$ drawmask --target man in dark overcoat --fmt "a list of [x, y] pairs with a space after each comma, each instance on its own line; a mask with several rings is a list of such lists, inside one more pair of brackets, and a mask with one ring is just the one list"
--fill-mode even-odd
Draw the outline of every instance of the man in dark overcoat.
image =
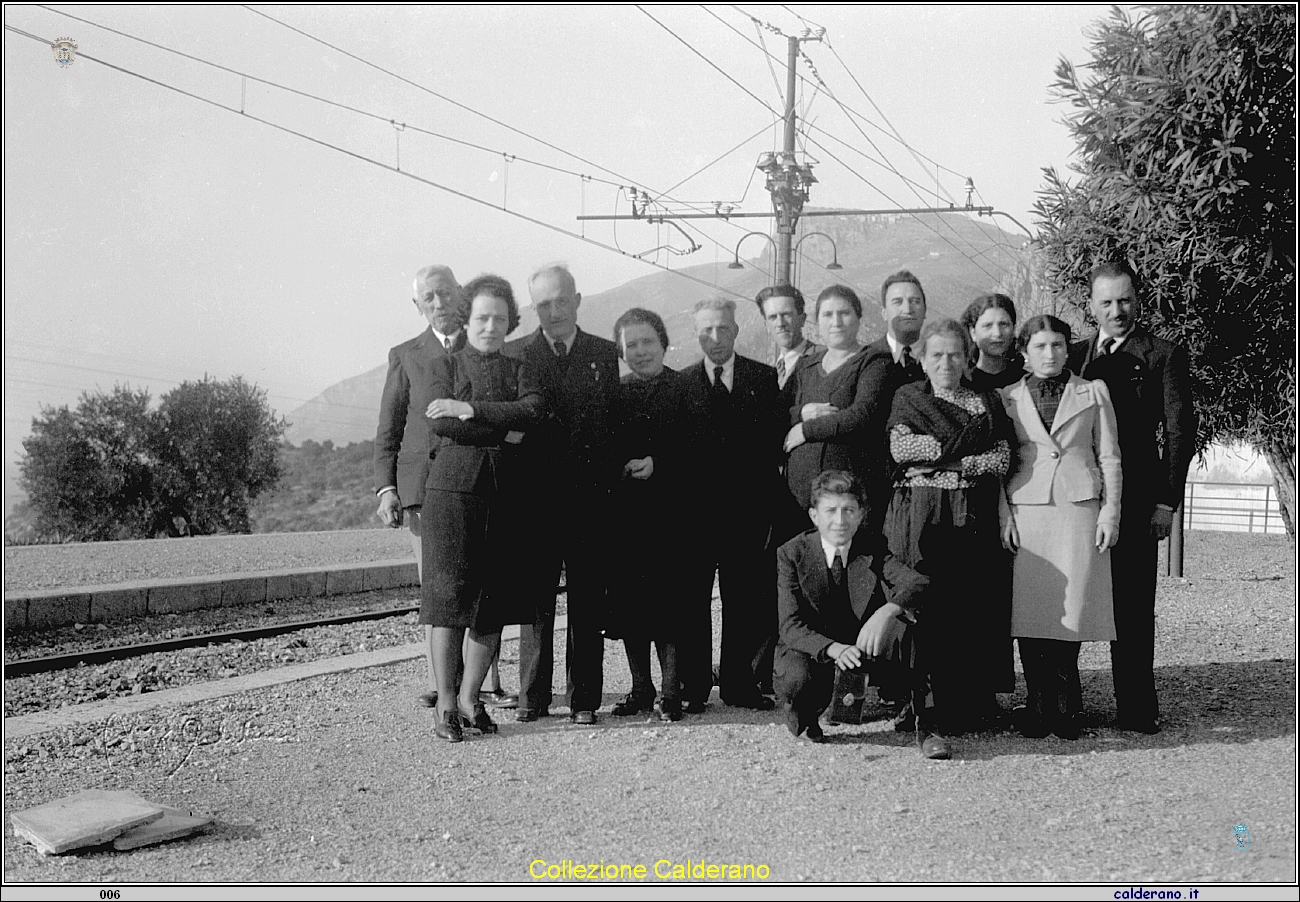
[[1155, 602], [1158, 542], [1169, 535], [1174, 515], [1182, 503], [1187, 471], [1194, 453], [1197, 425], [1186, 350], [1157, 336], [1140, 323], [1139, 279], [1127, 262], [1098, 264], [1090, 273], [1090, 309], [1098, 324], [1098, 334], [1071, 345], [1068, 361], [1071, 370], [1086, 379], [1106, 382], [1117, 421], [1123, 480], [1119, 541], [1111, 550], [1116, 638], [1110, 647], [1119, 727], [1147, 734], [1159, 732], [1159, 710], [1154, 677]]
[[537, 331], [507, 344], [505, 353], [525, 360], [529, 377], [540, 385], [550, 416], [541, 426], [528, 430], [522, 444], [529, 475], [527, 545], [521, 549], [524, 590], [535, 598], [536, 622], [520, 626], [520, 699], [517, 720], [525, 723], [549, 714], [554, 661], [553, 640], [557, 583], [562, 569], [565, 575], [567, 612], [566, 665], [571, 720], [578, 724], [594, 724], [602, 699], [605, 625], [611, 489], [621, 475], [622, 461], [617, 461], [613, 446], [618, 400], [619, 372], [616, 345], [581, 330], [576, 324], [581, 298], [569, 269], [562, 265], [549, 265], [532, 274], [528, 289], [540, 325]]

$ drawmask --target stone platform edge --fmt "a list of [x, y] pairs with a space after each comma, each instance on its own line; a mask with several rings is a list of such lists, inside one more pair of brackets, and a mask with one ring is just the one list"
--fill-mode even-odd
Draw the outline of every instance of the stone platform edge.
[[99, 623], [155, 614], [178, 613], [208, 608], [229, 607], [294, 598], [333, 596], [385, 589], [415, 587], [419, 586], [416, 563], [407, 559], [393, 559], [363, 564], [343, 564], [320, 567], [229, 573], [179, 579], [153, 579], [98, 585], [5, 592], [3, 614], [5, 632], [53, 628], [81, 623]]

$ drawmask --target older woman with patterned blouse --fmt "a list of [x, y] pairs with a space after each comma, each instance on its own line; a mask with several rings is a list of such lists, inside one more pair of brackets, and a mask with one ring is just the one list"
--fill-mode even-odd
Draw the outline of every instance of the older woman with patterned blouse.
[[957, 734], [989, 725], [989, 718], [1001, 718], [994, 693], [1015, 688], [1011, 662], [1005, 651], [1009, 628], [1009, 598], [980, 591], [979, 575], [985, 566], [1001, 560], [999, 513], [1003, 479], [1010, 464], [1010, 424], [996, 393], [980, 394], [962, 385], [973, 353], [969, 330], [951, 318], [928, 323], [921, 332], [919, 357], [928, 380], [901, 387], [895, 395], [888, 425], [890, 452], [897, 465], [894, 492], [885, 521], [890, 550], [932, 581], [926, 604], [927, 615], [917, 632], [918, 665], [930, 675], [936, 730]]

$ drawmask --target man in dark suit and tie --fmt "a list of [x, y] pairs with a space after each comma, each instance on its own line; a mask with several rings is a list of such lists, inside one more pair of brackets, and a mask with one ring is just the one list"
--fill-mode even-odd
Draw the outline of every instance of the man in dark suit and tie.
[[[805, 734], [813, 742], [825, 741], [818, 719], [831, 700], [836, 670], [868, 673], [874, 685], [887, 681], [911, 691], [918, 709], [924, 705], [925, 679], [910, 668], [909, 628], [915, 622], [929, 580], [891, 555], [883, 536], [860, 529], [867, 512], [863, 486], [849, 472], [832, 470], [821, 473], [812, 485], [810, 515], [815, 527], [781, 546], [777, 556], [780, 637], [776, 653], [776, 688], [787, 708], [788, 726], [793, 736]], [[943, 738], [921, 729], [917, 736], [923, 756], [934, 760], [951, 757]]]
[[778, 388], [783, 388], [803, 358], [819, 350], [819, 346], [804, 337], [803, 330], [806, 320], [805, 299], [798, 289], [788, 284], [764, 287], [756, 296], [755, 301], [764, 320], [764, 325], [774, 345], [775, 353], [773, 364], [777, 372]]
[[868, 434], [874, 436], [871, 458], [875, 463], [858, 476], [864, 481], [871, 516], [870, 531], [877, 532], [881, 528], [892, 493], [892, 459], [889, 454], [886, 425], [892, 408], [893, 398], [898, 387], [924, 378], [922, 367], [913, 354], [912, 345], [918, 340], [927, 312], [925, 295], [918, 278], [908, 270], [901, 270], [886, 278], [881, 289], [881, 311], [886, 330], [885, 336], [863, 349], [869, 359], [867, 365], [881, 374], [869, 420]]
[[[467, 314], [462, 290], [449, 266], [435, 265], [422, 268], [413, 279], [413, 304], [429, 324], [422, 333], [390, 350], [374, 448], [374, 479], [379, 502], [377, 516], [392, 529], [407, 523], [415, 553], [417, 566], [422, 578], [421, 510], [430, 463], [429, 425], [423, 413], [432, 401], [433, 369], [436, 362], [464, 347], [467, 338], [462, 326]], [[432, 627], [424, 627], [429, 691], [420, 697], [421, 704], [434, 707], [438, 689], [433, 667]]]
[[678, 379], [683, 393], [682, 435], [699, 505], [690, 515], [691, 541], [686, 544], [694, 558], [688, 568], [691, 617], [679, 645], [679, 667], [684, 684], [684, 711], [702, 711], [712, 686], [711, 598], [714, 575], [718, 575], [723, 607], [723, 631], [719, 678], [722, 701], [726, 704], [770, 711], [774, 703], [760, 693], [760, 687], [770, 684], [771, 654], [775, 637], [774, 556], [770, 541], [773, 513], [788, 494], [779, 473], [786, 420], [773, 368], [734, 353], [737, 330], [734, 300], [708, 299], [693, 308], [696, 331], [705, 359], [683, 370]]
[[1154, 678], [1155, 597], [1158, 542], [1169, 535], [1175, 513], [1182, 502], [1187, 471], [1194, 453], [1197, 423], [1193, 404], [1188, 359], [1185, 349], [1158, 337], [1140, 324], [1139, 279], [1127, 263], [1103, 263], [1090, 271], [1090, 309], [1100, 328], [1096, 336], [1072, 344], [1068, 360], [1070, 369], [1086, 379], [1104, 381], [1109, 389], [1117, 422], [1123, 481], [1119, 542], [1111, 549], [1116, 639], [1110, 646], [1119, 727], [1149, 734], [1159, 731], [1159, 711]]
[[593, 725], [602, 700], [606, 582], [609, 548], [604, 540], [611, 520], [610, 490], [621, 475], [622, 461], [616, 461], [613, 444], [619, 377], [617, 349], [612, 342], [581, 331], [576, 324], [581, 298], [569, 269], [561, 264], [539, 269], [529, 280], [530, 297], [541, 327], [535, 332], [508, 344], [504, 353], [524, 359], [531, 378], [539, 383], [550, 413], [548, 421], [526, 433], [522, 446], [529, 458], [531, 522], [529, 548], [521, 551], [538, 576], [535, 585], [537, 622], [521, 626], [520, 653], [521, 696], [517, 719], [525, 723], [547, 715], [552, 693], [555, 599], [560, 570], [564, 569], [567, 601], [566, 662], [572, 722]]

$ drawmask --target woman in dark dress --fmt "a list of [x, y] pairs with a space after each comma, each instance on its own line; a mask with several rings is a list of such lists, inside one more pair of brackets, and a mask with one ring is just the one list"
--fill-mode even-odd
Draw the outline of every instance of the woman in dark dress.
[[462, 741], [465, 726], [486, 734], [498, 731], [479, 699], [478, 690], [498, 650], [502, 625], [515, 621], [506, 607], [510, 594], [502, 576], [521, 513], [511, 508], [519, 493], [518, 443], [523, 430], [541, 421], [546, 406], [539, 390], [526, 386], [522, 361], [501, 355], [505, 337], [518, 323], [518, 310], [509, 283], [497, 276], [479, 276], [464, 287], [470, 303], [466, 348], [440, 362], [434, 376], [434, 397], [425, 414], [430, 418], [431, 446], [437, 449], [429, 474], [424, 505], [424, 574], [420, 623], [433, 626], [434, 666], [439, 687], [459, 687], [439, 694], [436, 734], [447, 741]]
[[609, 581], [610, 625], [606, 636], [623, 639], [632, 678], [632, 691], [611, 709], [614, 716], [645, 714], [655, 710], [656, 689], [651, 674], [650, 646], [653, 639], [661, 670], [662, 694], [656, 711], [662, 721], [680, 721], [682, 710], [678, 669], [677, 633], [682, 619], [674, 586], [681, 578], [673, 572], [681, 553], [673, 547], [681, 529], [674, 525], [681, 512], [680, 462], [673, 450], [681, 395], [675, 371], [664, 366], [664, 356], [669, 346], [666, 328], [660, 315], [638, 307], [625, 312], [614, 324], [614, 341], [632, 371], [621, 378], [619, 424], [616, 445], [619, 460], [624, 461], [622, 479], [614, 490], [614, 508], [620, 516], [620, 551], [612, 562], [613, 578]]
[[1010, 628], [1010, 598], [1004, 593], [987, 593], [977, 581], [981, 572], [1002, 559], [999, 513], [1003, 479], [1010, 463], [1010, 423], [996, 393], [979, 394], [962, 385], [973, 348], [968, 330], [956, 321], [947, 319], [925, 324], [920, 336], [920, 359], [928, 380], [904, 386], [897, 391], [888, 423], [890, 451], [899, 468], [885, 523], [890, 551], [931, 580], [923, 625], [918, 626], [918, 655], [924, 654], [923, 668], [930, 674], [937, 730], [958, 734], [979, 726], [1000, 713], [994, 692], [1014, 689], [1014, 675], [1006, 651]]
[[1014, 384], [1025, 376], [1025, 360], [1017, 350], [1015, 330], [1018, 315], [1012, 299], [1002, 293], [988, 293], [975, 298], [962, 315], [962, 323], [968, 330], [978, 352], [978, 358], [971, 370], [968, 379], [969, 385], [978, 393], [992, 392]]
[[813, 480], [825, 470], [847, 470], [865, 482], [877, 475], [873, 452], [880, 439], [867, 433], [882, 388], [888, 380], [890, 359], [880, 356], [868, 356], [858, 338], [863, 305], [853, 290], [845, 285], [832, 285], [819, 294], [814, 309], [814, 319], [826, 348], [803, 358], [784, 389], [791, 425], [783, 444], [788, 456], [786, 472], [788, 487], [800, 512], [810, 508], [810, 491]]

